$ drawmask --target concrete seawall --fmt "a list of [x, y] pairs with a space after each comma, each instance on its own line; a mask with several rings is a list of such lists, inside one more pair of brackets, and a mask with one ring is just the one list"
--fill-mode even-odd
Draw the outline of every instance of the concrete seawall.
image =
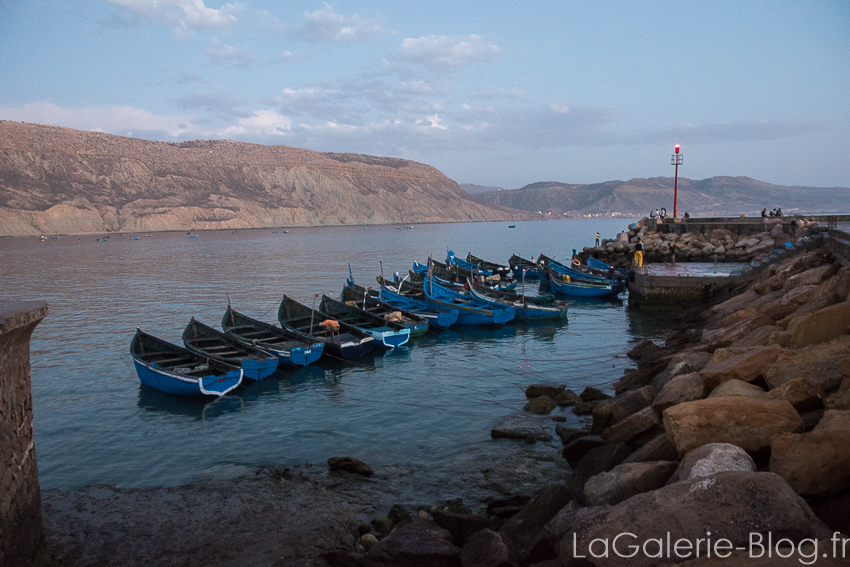
[[0, 301], [0, 565], [11, 567], [32, 565], [43, 539], [40, 490], [32, 424], [33, 412], [30, 372], [30, 337], [37, 324], [48, 314], [47, 302], [20, 302]]

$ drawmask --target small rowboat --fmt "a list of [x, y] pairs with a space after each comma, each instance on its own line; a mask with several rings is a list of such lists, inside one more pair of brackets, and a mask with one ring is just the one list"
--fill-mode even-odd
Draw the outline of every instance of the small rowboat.
[[498, 305], [494, 302], [483, 301], [461, 293], [451, 290], [433, 282], [426, 278], [423, 287], [427, 302], [436, 308], [447, 308], [459, 310], [458, 323], [464, 325], [501, 325], [515, 318], [516, 309], [511, 306]]
[[509, 259], [509, 263], [515, 279], [522, 279], [524, 274], [525, 280], [535, 279], [539, 279], [541, 275], [538, 269], [538, 265], [534, 261], [522, 258], [514, 253]]
[[373, 350], [376, 341], [372, 336], [354, 327], [343, 322], [337, 322], [331, 317], [310, 308], [284, 295], [278, 310], [278, 320], [283, 328], [288, 330], [305, 340], [320, 342], [324, 343], [325, 353], [331, 356], [344, 359], [352, 359], [367, 355]]
[[610, 282], [606, 284], [574, 280], [570, 277], [556, 271], [550, 267], [549, 274], [549, 282], [552, 289], [553, 293], [559, 294], [571, 297], [610, 297], [615, 296], [623, 290], [623, 286]]
[[318, 360], [323, 352], [324, 344], [320, 342], [305, 342], [302, 337], [262, 321], [254, 319], [234, 310], [229, 305], [221, 321], [221, 325], [227, 335], [231, 336], [240, 342], [267, 351], [277, 357], [281, 363], [293, 366], [304, 367]]
[[131, 342], [130, 351], [139, 378], [142, 384], [166, 393], [184, 396], [221, 396], [236, 388], [242, 381], [243, 371], [216, 358], [204, 357], [186, 349], [143, 332], [138, 329]]
[[393, 319], [410, 329], [410, 337], [414, 338], [425, 334], [429, 328], [429, 323], [427, 318], [418, 314], [395, 307], [378, 299], [378, 291], [373, 292], [353, 283], [349, 278], [342, 290], [341, 297], [342, 301], [346, 303], [353, 302], [356, 306], [365, 311], [386, 319]]
[[550, 295], [546, 298], [540, 297], [530, 297], [515, 293], [499, 292], [487, 289], [474, 282], [469, 281], [470, 288], [469, 293], [474, 297], [478, 299], [494, 301], [504, 305], [509, 305], [515, 307], [516, 311], [515, 319], [520, 320], [562, 319], [567, 317], [568, 302], [557, 300]]
[[259, 381], [270, 375], [277, 369], [279, 359], [271, 353], [238, 341], [234, 336], [226, 334], [198, 321], [193, 318], [184, 330], [182, 337], [185, 348], [202, 356], [219, 358], [232, 365], [242, 368], [244, 378]]
[[447, 329], [457, 323], [459, 312], [455, 309], [439, 309], [429, 305], [421, 288], [416, 289], [408, 282], [394, 283], [384, 280], [381, 276], [377, 276], [377, 280], [381, 288], [378, 292], [378, 299], [392, 306], [424, 317], [428, 320], [429, 328], [433, 327]]
[[346, 323], [372, 336], [379, 345], [389, 349], [404, 345], [409, 341], [411, 330], [400, 323], [390, 321], [382, 317], [361, 309], [354, 305], [341, 302], [327, 296], [323, 296], [320, 304], [319, 311], [340, 323]]

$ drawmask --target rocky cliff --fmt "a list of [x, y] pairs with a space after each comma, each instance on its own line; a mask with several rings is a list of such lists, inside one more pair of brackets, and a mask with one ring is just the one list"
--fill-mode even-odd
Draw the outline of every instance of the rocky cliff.
[[432, 167], [407, 160], [351, 154], [322, 153], [284, 146], [266, 146], [228, 141], [157, 142], [50, 126], [0, 121], [0, 236], [54, 233], [136, 232], [327, 225], [483, 221], [531, 218], [530, 213], [477, 203], [454, 182]]

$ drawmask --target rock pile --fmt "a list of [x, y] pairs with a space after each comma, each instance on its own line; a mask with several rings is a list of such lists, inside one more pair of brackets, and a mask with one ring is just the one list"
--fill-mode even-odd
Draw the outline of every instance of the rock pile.
[[714, 229], [710, 233], [666, 232], [652, 231], [645, 225], [620, 233], [613, 240], [603, 239], [599, 247], [584, 247], [579, 259], [583, 262], [590, 256], [614, 266], [627, 268], [631, 266], [637, 238], [641, 238], [644, 245], [644, 262], [745, 262], [765, 260], [777, 249], [783, 249], [784, 245], [802, 237], [817, 225], [816, 221], [801, 217], [795, 218], [791, 234], [784, 232], [782, 221], [778, 219], [765, 222], [765, 231], [749, 236], [740, 236], [726, 229]]
[[526, 392], [534, 412], [556, 405], [575, 405], [574, 412], [592, 416], [584, 429], [554, 428], [564, 444], [562, 454], [574, 473], [565, 483], [546, 487], [506, 519], [461, 509], [436, 511], [404, 521], [367, 552], [324, 557], [325, 564], [371, 566], [402, 565], [484, 567], [651, 565], [850, 565], [850, 495], [850, 270], [824, 250], [814, 250], [767, 268], [744, 291], [706, 310], [698, 328], [671, 335], [663, 346], [644, 341], [627, 354], [637, 361], [637, 370], [621, 378], [613, 398], [591, 388], [578, 395], [562, 387], [530, 386]]

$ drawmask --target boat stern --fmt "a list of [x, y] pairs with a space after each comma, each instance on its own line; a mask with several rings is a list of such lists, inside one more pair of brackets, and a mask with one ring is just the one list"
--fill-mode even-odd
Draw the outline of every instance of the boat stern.
[[243, 370], [240, 368], [231, 371], [226, 374], [220, 376], [210, 375], [199, 378], [198, 383], [201, 393], [209, 395], [222, 396], [233, 390], [240, 385], [243, 377]]
[[290, 351], [290, 360], [292, 365], [304, 367], [318, 360], [322, 355], [324, 348], [324, 343], [314, 343], [308, 347], [293, 347]]

